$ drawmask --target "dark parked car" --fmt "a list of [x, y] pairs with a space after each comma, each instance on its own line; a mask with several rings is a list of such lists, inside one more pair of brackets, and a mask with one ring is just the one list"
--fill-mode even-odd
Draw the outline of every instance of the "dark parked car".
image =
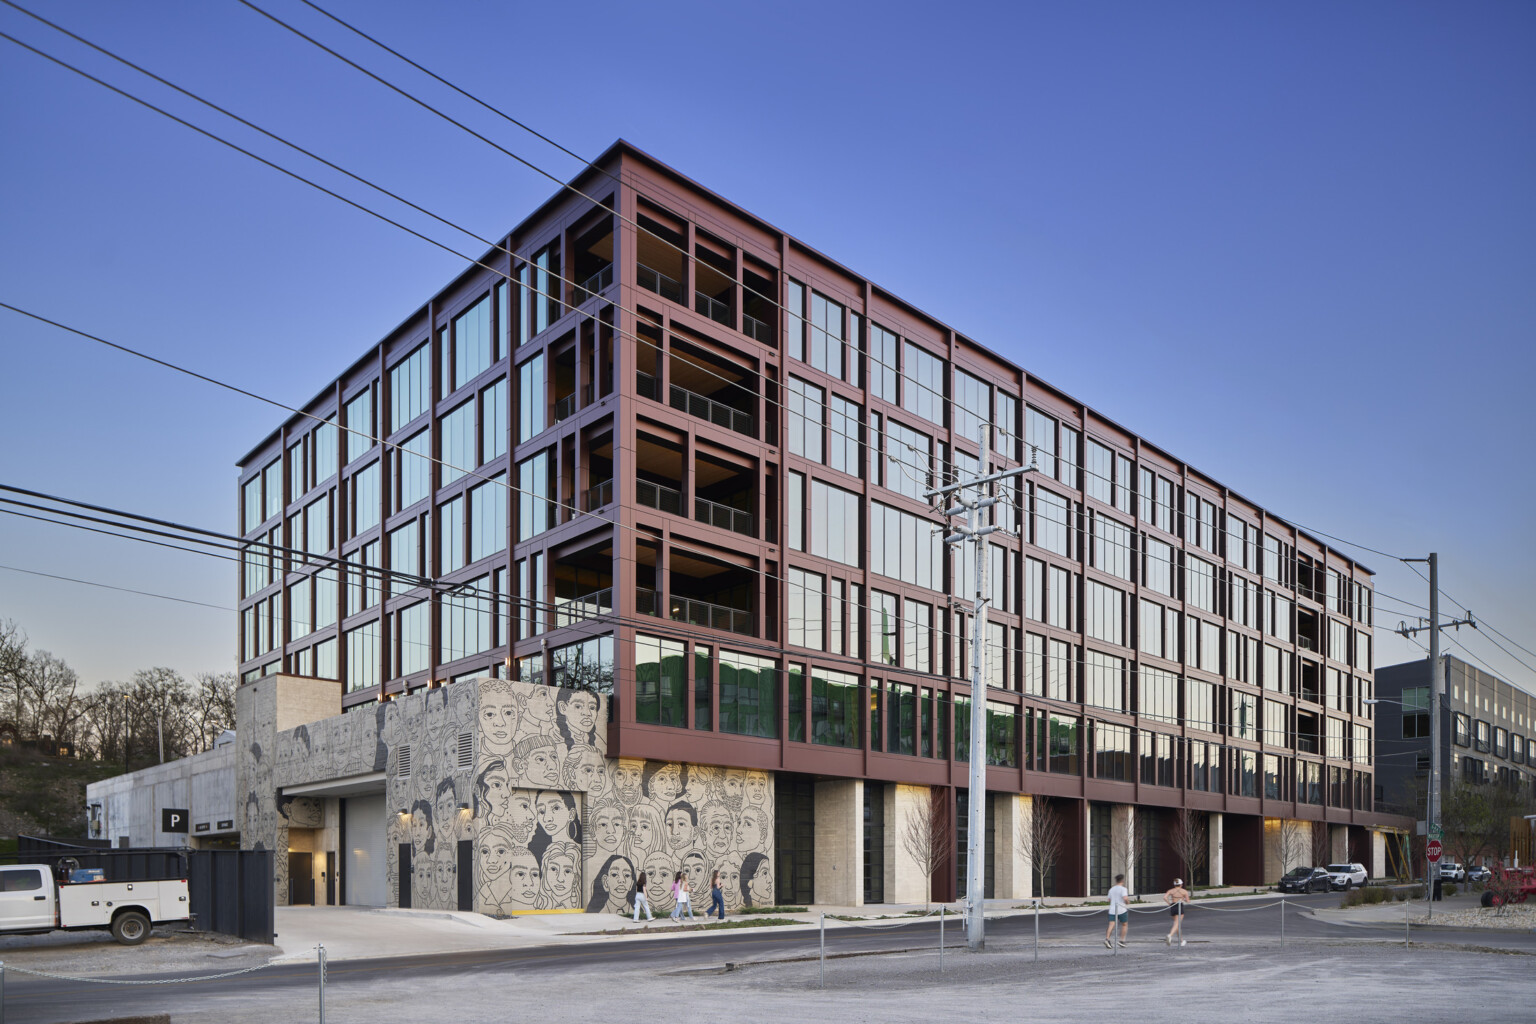
[[1478, 865], [1466, 870], [1466, 881], [1470, 883], [1475, 882], [1487, 883], [1491, 880], [1492, 872], [1488, 866], [1484, 865]]
[[1332, 876], [1326, 867], [1299, 867], [1293, 869], [1281, 878], [1279, 884], [1279, 891], [1283, 893], [1296, 893], [1329, 892], [1332, 887]]

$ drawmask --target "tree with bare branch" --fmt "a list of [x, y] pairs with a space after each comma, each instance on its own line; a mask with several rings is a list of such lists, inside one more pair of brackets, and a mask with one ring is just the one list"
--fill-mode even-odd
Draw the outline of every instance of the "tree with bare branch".
[[1313, 822], [1311, 828], [1311, 853], [1313, 866], [1325, 866], [1333, 860], [1331, 836], [1328, 825], [1324, 822]]
[[1123, 827], [1112, 827], [1110, 833], [1111, 860], [1114, 874], [1122, 872], [1126, 875], [1128, 891], [1139, 892], [1136, 867], [1144, 828], [1135, 808], [1129, 810]]
[[955, 833], [949, 817], [937, 803], [938, 797], [930, 792], [928, 800], [919, 799], [909, 810], [901, 834], [902, 848], [913, 860], [925, 879], [925, 903], [931, 903], [933, 876], [951, 859], [955, 846]]
[[1034, 797], [1031, 801], [1030, 812], [1020, 823], [1017, 840], [1022, 847], [1028, 851], [1036, 878], [1035, 892], [1039, 896], [1044, 896], [1044, 880], [1050, 874], [1061, 855], [1065, 838], [1064, 823], [1060, 814], [1043, 797]]
[[1180, 862], [1183, 875], [1191, 888], [1201, 868], [1206, 864], [1209, 849], [1208, 834], [1205, 815], [1185, 807], [1176, 813], [1169, 835], [1169, 846]]
[[1305, 822], [1289, 819], [1282, 819], [1271, 840], [1274, 855], [1279, 862], [1282, 876], [1289, 872], [1291, 868], [1301, 865], [1310, 852], [1312, 839], [1310, 825]]

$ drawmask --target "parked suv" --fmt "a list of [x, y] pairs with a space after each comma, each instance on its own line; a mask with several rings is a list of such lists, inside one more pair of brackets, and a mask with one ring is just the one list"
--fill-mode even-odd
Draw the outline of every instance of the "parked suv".
[[1479, 865], [1468, 869], [1466, 873], [1466, 879], [1469, 883], [1474, 882], [1488, 883], [1491, 879], [1492, 875], [1491, 869], [1485, 865]]
[[1440, 862], [1440, 879], [1445, 882], [1466, 882], [1466, 871], [1464, 866], [1453, 860], [1445, 859]]
[[1281, 893], [1295, 893], [1328, 892], [1332, 887], [1332, 876], [1326, 867], [1298, 867], [1293, 869], [1280, 879], [1278, 887]]
[[1346, 891], [1353, 886], [1364, 886], [1368, 879], [1368, 873], [1361, 863], [1339, 863], [1328, 865], [1327, 869], [1330, 874], [1333, 888]]

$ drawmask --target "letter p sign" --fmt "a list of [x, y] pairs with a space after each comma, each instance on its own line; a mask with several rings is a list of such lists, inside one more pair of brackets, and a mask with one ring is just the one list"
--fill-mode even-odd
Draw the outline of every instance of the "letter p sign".
[[188, 833], [188, 811], [184, 809], [162, 808], [162, 826], [161, 831], [167, 833]]

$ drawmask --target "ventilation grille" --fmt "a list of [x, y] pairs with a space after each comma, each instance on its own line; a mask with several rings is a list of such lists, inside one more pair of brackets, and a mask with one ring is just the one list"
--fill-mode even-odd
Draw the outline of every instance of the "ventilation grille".
[[469, 732], [463, 732], [458, 735], [457, 766], [459, 770], [470, 770], [473, 766], [473, 734]]
[[409, 744], [401, 744], [397, 751], [396, 762], [396, 776], [402, 778], [409, 777], [411, 773], [411, 748]]

